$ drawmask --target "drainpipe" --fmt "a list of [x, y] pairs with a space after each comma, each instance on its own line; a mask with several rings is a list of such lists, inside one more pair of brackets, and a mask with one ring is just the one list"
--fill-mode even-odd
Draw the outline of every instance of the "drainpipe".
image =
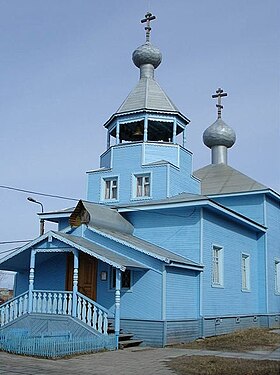
[[119, 338], [120, 330], [120, 301], [121, 277], [121, 271], [118, 269], [116, 269], [116, 281], [115, 300], [115, 327], [116, 345], [116, 349], [118, 349]]

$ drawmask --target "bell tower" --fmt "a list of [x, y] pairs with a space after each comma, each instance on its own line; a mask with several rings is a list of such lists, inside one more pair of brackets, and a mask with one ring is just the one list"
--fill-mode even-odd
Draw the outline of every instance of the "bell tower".
[[[101, 155], [100, 164], [101, 170], [88, 172], [88, 199], [100, 203], [114, 204], [130, 203], [135, 200], [150, 199], [164, 199], [182, 192], [199, 193], [199, 182], [191, 175], [192, 153], [186, 149], [186, 130], [190, 120], [180, 112], [160, 86], [155, 79], [155, 71], [161, 63], [162, 57], [160, 50], [151, 43], [151, 22], [157, 18], [148, 12], [140, 22], [145, 24], [146, 42], [137, 48], [132, 55], [133, 62], [140, 72], [140, 77], [137, 84], [117, 110], [104, 125], [107, 130], [107, 150]], [[180, 173], [181, 177], [176, 177], [178, 187], [171, 177]]]

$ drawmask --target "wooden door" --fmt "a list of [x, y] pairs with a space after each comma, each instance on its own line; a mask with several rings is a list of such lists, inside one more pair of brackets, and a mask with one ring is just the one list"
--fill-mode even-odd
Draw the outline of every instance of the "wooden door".
[[[97, 260], [89, 255], [79, 252], [78, 287], [78, 291], [89, 298], [96, 301], [97, 277]], [[67, 266], [66, 290], [73, 290], [73, 255], [71, 252], [68, 257]]]

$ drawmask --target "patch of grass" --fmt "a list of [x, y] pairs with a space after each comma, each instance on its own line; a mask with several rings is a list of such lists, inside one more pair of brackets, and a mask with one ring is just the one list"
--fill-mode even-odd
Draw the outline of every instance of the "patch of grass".
[[238, 359], [234, 359], [208, 356], [184, 356], [171, 360], [167, 365], [178, 374], [183, 375], [230, 375], [279, 375], [280, 371], [280, 362], [276, 361], [262, 361]]
[[182, 348], [195, 349], [215, 350], [222, 351], [233, 351], [244, 352], [254, 350], [272, 350], [280, 345], [280, 334], [272, 333], [269, 329], [255, 328], [243, 330], [238, 331], [228, 334], [202, 339], [197, 340], [193, 342], [176, 345], [176, 347]]

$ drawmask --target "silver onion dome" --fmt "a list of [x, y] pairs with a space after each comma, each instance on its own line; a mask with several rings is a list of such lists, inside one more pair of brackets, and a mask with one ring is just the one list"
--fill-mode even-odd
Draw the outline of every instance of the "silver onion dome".
[[140, 46], [134, 51], [132, 55], [132, 59], [135, 65], [139, 68], [143, 65], [150, 64], [156, 69], [160, 64], [162, 60], [162, 55], [160, 51], [157, 47], [154, 47], [148, 40], [146, 43]]
[[221, 118], [217, 118], [217, 120], [203, 132], [203, 141], [206, 146], [210, 148], [214, 147], [215, 146], [224, 146], [228, 148], [232, 147], [234, 144], [236, 140], [236, 135], [234, 130], [224, 122]]

